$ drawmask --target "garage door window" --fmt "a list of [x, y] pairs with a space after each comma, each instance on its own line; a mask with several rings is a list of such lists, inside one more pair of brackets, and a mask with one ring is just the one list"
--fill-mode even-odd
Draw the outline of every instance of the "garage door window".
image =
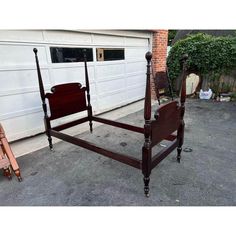
[[96, 51], [97, 57], [97, 61], [107, 61], [120, 60], [124, 60], [125, 58], [125, 53], [123, 48], [97, 48]]
[[51, 59], [52, 63], [64, 63], [79, 62], [83, 61], [83, 53], [84, 49], [86, 49], [87, 61], [93, 61], [93, 52], [92, 48], [74, 48], [56, 47], [50, 47]]

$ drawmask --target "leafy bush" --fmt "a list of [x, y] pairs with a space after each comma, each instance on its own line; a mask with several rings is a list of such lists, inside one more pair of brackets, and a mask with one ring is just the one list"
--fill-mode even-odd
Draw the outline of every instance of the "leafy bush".
[[236, 37], [231, 36], [225, 37], [217, 37], [201, 33], [197, 33], [199, 34], [189, 35], [187, 38], [177, 41], [171, 49], [168, 56], [167, 61], [170, 79], [173, 80], [177, 78], [181, 71], [179, 60], [184, 53], [187, 53], [189, 56], [187, 63], [188, 68], [189, 72], [193, 72], [197, 74], [202, 78], [207, 78], [213, 81], [218, 80], [222, 74], [226, 74], [232, 70], [236, 68]]

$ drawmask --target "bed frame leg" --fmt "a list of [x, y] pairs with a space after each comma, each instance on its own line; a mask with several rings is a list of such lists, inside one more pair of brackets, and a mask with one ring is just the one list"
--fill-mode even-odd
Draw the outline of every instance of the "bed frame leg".
[[90, 133], [94, 132], [93, 131], [93, 124], [91, 120], [89, 122], [90, 129]]
[[10, 167], [8, 167], [4, 169], [3, 175], [9, 179], [7, 180], [11, 180], [12, 178]]
[[49, 132], [47, 130], [46, 134], [48, 138], [49, 147], [52, 152], [53, 150], [52, 138]]
[[90, 127], [90, 133], [94, 132], [93, 131], [92, 124], [92, 122], [89, 123]]
[[149, 197], [149, 186], [151, 170], [151, 149], [149, 144], [150, 144], [149, 142], [145, 143], [142, 150], [142, 171], [144, 178], [143, 176], [144, 186], [144, 193], [146, 197]]
[[92, 115], [92, 107], [90, 103], [90, 96], [91, 95], [87, 94], [88, 98], [87, 98], [89, 102], [88, 109], [88, 117], [89, 121], [90, 131], [92, 134], [93, 130]]
[[46, 112], [46, 108], [44, 108], [45, 110], [45, 119], [44, 117], [45, 121], [44, 119], [45, 126], [46, 134], [48, 138], [49, 147], [51, 151], [53, 151], [53, 147], [51, 134], [50, 133], [51, 127], [50, 120], [49, 120]]
[[48, 136], [49, 147], [51, 151], [53, 151], [53, 147], [52, 140], [51, 136]]
[[151, 196], [149, 194], [149, 187], [150, 177], [148, 176], [149, 177], [145, 176], [144, 177], [143, 179], [144, 183], [144, 193], [146, 197], [147, 197]]
[[184, 127], [185, 125], [183, 120], [182, 123], [178, 131], [177, 136], [178, 141], [177, 154], [177, 159], [178, 163], [180, 163], [181, 157], [182, 148], [184, 137]]
[[14, 171], [16, 176], [17, 176], [19, 182], [22, 182], [22, 178], [20, 172], [20, 170], [18, 169]]
[[177, 162], [180, 163], [181, 157], [182, 147], [177, 147]]

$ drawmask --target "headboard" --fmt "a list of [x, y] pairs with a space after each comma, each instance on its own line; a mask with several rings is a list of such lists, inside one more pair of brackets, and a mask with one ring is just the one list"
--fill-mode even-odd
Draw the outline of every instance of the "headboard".
[[[79, 83], [66, 83], [57, 85], [52, 87], [50, 93], [45, 93], [43, 82], [40, 69], [39, 62], [37, 54], [38, 51], [35, 47], [34, 50], [37, 70], [39, 87], [40, 95], [42, 100], [42, 104], [45, 116], [46, 119], [51, 120], [57, 119], [65, 116], [80, 112], [87, 110], [89, 119], [91, 120], [92, 112], [92, 108], [90, 102], [90, 93], [88, 73], [87, 64], [86, 51], [84, 51], [85, 76], [85, 82], [86, 86], [84, 87]], [[48, 99], [49, 106], [51, 115], [49, 117], [47, 113], [47, 108], [46, 99]]]
[[52, 93], [47, 93], [45, 96], [48, 100], [51, 114], [49, 118], [51, 120], [53, 120], [59, 118], [79, 112], [86, 110], [87, 110], [86, 99], [85, 94], [86, 88], [84, 87], [79, 83], [66, 83], [68, 84], [63, 84], [57, 85], [51, 88]]

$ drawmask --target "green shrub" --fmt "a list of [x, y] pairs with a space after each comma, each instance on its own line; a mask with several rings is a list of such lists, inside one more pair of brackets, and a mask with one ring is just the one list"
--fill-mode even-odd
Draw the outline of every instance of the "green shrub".
[[179, 64], [179, 60], [184, 53], [188, 53], [189, 57], [187, 62], [188, 70], [197, 74], [202, 78], [207, 78], [211, 81], [217, 81], [222, 74], [226, 74], [236, 68], [236, 37], [231, 36], [225, 37], [217, 37], [201, 33], [197, 33], [199, 34], [189, 35], [187, 38], [177, 41], [171, 49], [168, 56], [167, 61], [170, 79], [173, 80], [179, 76], [181, 69]]
[[177, 32], [177, 30], [168, 30], [168, 46], [171, 46], [172, 41], [175, 37]]

